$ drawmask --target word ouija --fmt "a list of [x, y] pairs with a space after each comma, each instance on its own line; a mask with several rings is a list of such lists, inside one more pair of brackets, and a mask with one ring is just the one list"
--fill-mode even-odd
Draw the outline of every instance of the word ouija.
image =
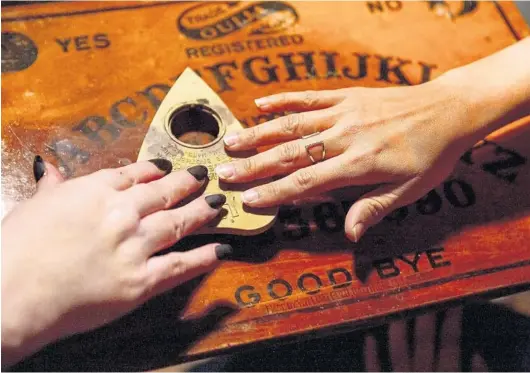
[[[310, 272], [303, 273], [295, 281], [290, 282], [282, 278], [276, 278], [269, 281], [265, 288], [260, 291], [254, 286], [246, 284], [238, 287], [234, 294], [235, 299], [239, 306], [244, 307], [251, 307], [263, 301], [270, 300], [283, 300], [292, 296], [296, 288], [301, 292], [311, 295], [318, 294], [322, 288], [340, 289], [352, 286], [354, 279], [352, 273], [345, 268], [341, 267], [336, 267], [326, 270], [325, 275], [320, 275]], [[412, 270], [412, 274], [420, 272], [424, 270], [430, 270], [450, 266], [451, 262], [443, 257], [444, 248], [433, 248], [421, 252], [417, 252], [412, 256], [401, 255], [395, 258], [388, 258], [375, 261], [371, 265], [376, 272], [378, 277], [383, 280], [401, 276]]]

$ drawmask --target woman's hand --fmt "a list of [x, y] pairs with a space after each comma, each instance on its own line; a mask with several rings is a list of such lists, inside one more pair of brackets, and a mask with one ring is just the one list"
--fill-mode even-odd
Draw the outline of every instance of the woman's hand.
[[56, 168], [37, 157], [34, 165], [35, 177], [39, 179], [35, 196], [16, 207], [2, 222], [2, 356], [4, 364], [11, 364], [53, 341], [65, 336], [95, 328], [122, 316], [150, 298], [214, 268], [221, 259], [228, 257], [232, 251], [229, 245], [211, 244], [188, 251], [155, 256], [153, 255], [170, 246], [217, 216], [225, 200], [225, 195], [213, 195], [199, 198], [182, 207], [168, 209], [202, 187], [207, 177], [207, 170], [203, 165], [171, 173], [171, 162], [162, 159], [137, 163], [117, 169], [107, 169], [82, 177], [64, 182]]
[[[333, 189], [349, 186], [380, 185], [376, 189], [365, 195], [352, 206], [346, 218], [346, 234], [356, 242], [367, 228], [375, 224], [394, 209], [417, 200], [448, 176], [461, 154], [473, 143], [473, 139], [456, 135], [462, 133], [460, 127], [471, 126], [468, 110], [460, 97], [452, 95], [449, 89], [437, 84], [426, 84], [421, 86], [393, 88], [351, 88], [332, 91], [284, 93], [256, 100], [261, 110], [271, 112], [286, 110], [298, 112], [225, 137], [226, 148], [237, 151], [278, 143], [282, 144], [250, 158], [219, 166], [216, 171], [224, 181], [237, 183], [279, 175], [289, 175], [281, 179], [245, 192], [243, 196], [245, 204], [254, 207], [263, 207], [314, 196]], [[302, 137], [316, 134], [308, 138]]]
[[376, 185], [376, 189], [363, 196], [351, 208], [346, 216], [345, 229], [348, 237], [356, 242], [367, 229], [395, 209], [419, 199], [449, 175], [461, 154], [491, 132], [515, 119], [530, 114], [530, 70], [527, 62], [530, 57], [530, 36], [520, 42], [484, 59], [448, 72], [430, 82], [418, 86], [385, 88], [350, 88], [331, 91], [283, 93], [256, 100], [257, 107], [266, 112], [289, 111], [298, 112], [234, 134], [227, 134], [224, 139], [227, 149], [237, 151], [282, 143], [272, 149], [244, 160], [218, 166], [216, 172], [225, 182], [238, 183], [279, 175], [289, 175], [279, 180], [247, 191], [243, 195], [244, 202], [251, 207], [264, 207], [314, 196], [330, 190], [349, 186]]

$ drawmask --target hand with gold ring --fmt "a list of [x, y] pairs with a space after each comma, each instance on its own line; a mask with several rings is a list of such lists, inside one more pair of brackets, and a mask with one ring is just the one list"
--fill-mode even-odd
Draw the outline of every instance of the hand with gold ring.
[[527, 66], [521, 63], [530, 53], [530, 37], [526, 40], [477, 62], [451, 71], [425, 84], [409, 87], [373, 88], [352, 88], [333, 90], [283, 93], [255, 100], [260, 110], [268, 113], [287, 111], [297, 112], [239, 132], [225, 135], [225, 147], [231, 151], [239, 151], [270, 145], [278, 145], [271, 149], [246, 159], [218, 166], [216, 172], [222, 180], [231, 183], [240, 183], [273, 176], [288, 175], [278, 180], [244, 192], [243, 201], [251, 207], [264, 207], [318, 195], [331, 190], [349, 186], [376, 185], [375, 189], [358, 200], [347, 214], [345, 228], [348, 237], [356, 242], [365, 231], [395, 209], [419, 199], [449, 175], [461, 155], [478, 141], [497, 128], [508, 123], [511, 115], [522, 107], [528, 109], [530, 80]]

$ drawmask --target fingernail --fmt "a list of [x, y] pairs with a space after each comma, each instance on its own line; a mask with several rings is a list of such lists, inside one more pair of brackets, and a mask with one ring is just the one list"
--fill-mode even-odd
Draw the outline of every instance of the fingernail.
[[156, 158], [158, 159], [152, 159], [148, 161], [152, 163], [153, 163], [159, 170], [164, 171], [167, 176], [172, 170], [172, 166], [173, 168], [172, 162], [166, 159], [160, 158]]
[[226, 200], [226, 196], [222, 194], [213, 194], [215, 195], [210, 195], [205, 197], [205, 199], [209, 206], [214, 209], [218, 209], [225, 204]]
[[225, 136], [223, 140], [226, 146], [230, 147], [236, 145], [239, 135], [236, 133], [230, 133]]
[[249, 203], [257, 201], [259, 199], [259, 195], [257, 191], [253, 189], [252, 189], [245, 191], [242, 195], [242, 199], [244, 203]]
[[352, 230], [353, 232], [354, 242], [358, 242], [364, 233], [365, 231], [365, 225], [362, 223], [359, 223], [355, 224]]
[[229, 164], [224, 164], [226, 165], [220, 165], [215, 168], [215, 171], [218, 176], [223, 179], [227, 179], [233, 176], [235, 171], [234, 166]]
[[267, 106], [268, 104], [268, 99], [265, 97], [261, 98], [259, 98], [255, 100], [256, 107], [257, 106], [262, 108]]
[[45, 175], [46, 169], [44, 162], [41, 156], [40, 155], [36, 155], [34, 159], [33, 167], [33, 171], [36, 182], [37, 182]]
[[231, 245], [226, 244], [222, 244], [215, 247], [215, 253], [217, 257], [217, 259], [221, 260], [225, 260], [230, 258], [233, 254], [233, 249]]
[[198, 181], [202, 181], [206, 178], [208, 174], [208, 170], [205, 166], [201, 165], [197, 165], [187, 169], [188, 172]]

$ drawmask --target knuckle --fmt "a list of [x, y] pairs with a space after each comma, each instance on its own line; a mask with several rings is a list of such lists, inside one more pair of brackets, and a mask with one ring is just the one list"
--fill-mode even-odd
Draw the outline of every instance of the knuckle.
[[309, 189], [315, 185], [316, 183], [316, 179], [317, 179], [315, 174], [312, 170], [308, 169], [303, 169], [301, 170], [300, 170], [294, 174], [294, 182], [296, 187], [300, 190], [304, 191]]
[[305, 91], [302, 96], [302, 98], [301, 103], [303, 108], [308, 109], [314, 107], [318, 102], [318, 94], [314, 91]]
[[134, 186], [138, 184], [139, 184], [139, 182], [138, 178], [125, 171], [121, 170], [123, 171], [115, 171], [117, 172], [119, 176], [118, 177], [122, 179], [124, 185]]
[[173, 218], [172, 225], [172, 230], [174, 238], [178, 241], [179, 240], [183, 237], [186, 231], [186, 222], [184, 218], [180, 215], [178, 215]]
[[250, 128], [245, 131], [245, 138], [248, 143], [252, 144], [257, 142], [259, 138], [259, 126], [255, 126], [251, 128]]
[[152, 185], [146, 184], [139, 184], [135, 186], [138, 195], [144, 198], [155, 201], [157, 200], [161, 201], [156, 205], [160, 205], [164, 209], [170, 208], [174, 199], [171, 192], [164, 191], [160, 191]]
[[181, 255], [174, 255], [172, 259], [171, 268], [172, 276], [173, 276], [177, 277], [182, 275], [188, 271], [187, 265], [186, 264], [182, 259]]
[[172, 205], [172, 198], [165, 194], [161, 194], [159, 197], [161, 201], [161, 205], [162, 205], [164, 209], [167, 209], [171, 207]]
[[157, 194], [157, 198], [159, 198], [161, 202], [165, 209], [169, 209], [180, 200], [187, 197], [192, 193], [194, 189], [191, 185], [183, 184], [184, 185], [179, 185], [175, 187], [171, 187], [166, 190], [162, 192]]
[[254, 161], [253, 157], [249, 157], [251, 158], [246, 158], [242, 163], [242, 170], [243, 168], [245, 174], [248, 175], [252, 175], [257, 171], [256, 166], [255, 159]]
[[[340, 127], [339, 127], [345, 136], [345, 137], [356, 136], [362, 133], [363, 127], [363, 123], [357, 118], [353, 116], [349, 116], [341, 122]], [[364, 127], [369, 126], [367, 123]]]
[[139, 299], [148, 291], [149, 287], [149, 283], [146, 275], [138, 274], [133, 275], [125, 276], [119, 279], [119, 288], [121, 293], [124, 300], [129, 301], [135, 301]]
[[161, 201], [162, 204], [164, 205], [165, 209], [171, 208], [175, 203], [183, 198], [189, 194], [188, 192], [187, 194], [187, 188], [182, 186], [180, 187], [172, 188], [162, 193], [160, 193], [159, 197]]
[[385, 204], [384, 206], [383, 202], [378, 199], [373, 197], [368, 197], [365, 202], [365, 206], [371, 217], [376, 221], [382, 219], [384, 213], [386, 209]]
[[301, 114], [290, 114], [283, 118], [282, 119], [280, 124], [282, 132], [285, 134], [290, 135], [296, 135], [301, 132], [300, 131], [301, 124], [303, 123], [303, 115]]
[[277, 95], [278, 99], [278, 102], [282, 104], [285, 104], [289, 102], [289, 95], [286, 93], [281, 93]]
[[127, 203], [121, 203], [113, 203], [109, 206], [107, 211], [106, 218], [101, 221], [104, 226], [113, 226], [116, 233], [120, 236], [123, 234], [128, 234], [138, 229], [141, 220], [140, 215], [134, 207]]
[[131, 186], [138, 185], [139, 183], [139, 179], [136, 177], [132, 177], [134, 176], [127, 175], [126, 178], [126, 184]]
[[278, 147], [278, 154], [280, 162], [281, 162], [287, 165], [291, 164], [295, 162], [297, 158], [299, 153], [298, 146], [294, 143], [288, 143], [290, 142], [283, 144]]
[[265, 195], [271, 197], [276, 197], [280, 195], [280, 190], [278, 184], [275, 182], [269, 184], [265, 187], [264, 188]]

